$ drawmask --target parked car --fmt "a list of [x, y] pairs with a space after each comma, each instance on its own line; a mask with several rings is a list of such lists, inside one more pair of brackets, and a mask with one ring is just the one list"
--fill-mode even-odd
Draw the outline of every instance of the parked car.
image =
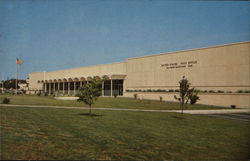
[[[16, 94], [16, 90], [12, 89], [13, 90], [5, 90], [4, 93], [15, 94]], [[17, 90], [17, 94], [23, 94], [23, 91], [19, 90]]]

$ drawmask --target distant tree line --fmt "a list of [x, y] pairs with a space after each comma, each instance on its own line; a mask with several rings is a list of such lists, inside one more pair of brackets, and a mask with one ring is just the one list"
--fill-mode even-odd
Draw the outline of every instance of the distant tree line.
[[[15, 89], [16, 87], [16, 79], [10, 79], [8, 80], [2, 81], [0, 85], [0, 88], [2, 88], [2, 84], [3, 85], [5, 89], [12, 89], [10, 88]], [[27, 83], [26, 80], [18, 80], [18, 83]], [[18, 88], [19, 90], [19, 87]]]

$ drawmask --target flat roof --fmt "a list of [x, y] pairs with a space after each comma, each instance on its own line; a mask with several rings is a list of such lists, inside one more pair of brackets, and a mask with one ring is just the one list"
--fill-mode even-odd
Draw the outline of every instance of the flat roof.
[[164, 53], [153, 54], [149, 55], [136, 57], [126, 59], [129, 60], [134, 59], [138, 59], [147, 57], [151, 57], [161, 55], [170, 54], [174, 54], [182, 52], [186, 52], [200, 50], [215, 48], [227, 46], [242, 44], [246, 43], [250, 43], [250, 41], [246, 41], [242, 42], [239, 42], [227, 44], [218, 45], [214, 46], [203, 47], [199, 48], [189, 49], [177, 51], [170, 52]]

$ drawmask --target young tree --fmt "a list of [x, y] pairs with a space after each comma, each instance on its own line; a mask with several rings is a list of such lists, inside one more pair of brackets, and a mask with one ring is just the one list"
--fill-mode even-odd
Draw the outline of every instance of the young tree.
[[93, 103], [94, 105], [94, 100], [95, 102], [100, 95], [101, 97], [101, 87], [100, 89], [101, 80], [93, 80], [91, 81], [86, 84], [85, 84], [81, 87], [80, 88], [78, 94], [75, 96], [79, 97], [78, 101], [82, 101], [83, 102], [89, 106], [89, 113], [91, 116], [91, 107]]
[[189, 89], [190, 83], [189, 82], [185, 77], [184, 75], [182, 79], [182, 80], [179, 81], [179, 87], [180, 89], [179, 96], [178, 98], [175, 94], [174, 98], [178, 100], [181, 104], [182, 116], [183, 114], [183, 110], [184, 104], [187, 100], [188, 102], [189, 97], [188, 99]]

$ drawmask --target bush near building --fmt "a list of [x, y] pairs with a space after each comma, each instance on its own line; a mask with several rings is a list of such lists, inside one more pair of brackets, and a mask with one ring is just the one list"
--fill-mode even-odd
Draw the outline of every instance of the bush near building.
[[[167, 90], [163, 89], [139, 89], [133, 90], [127, 89], [126, 92], [179, 92], [179, 89], [171, 89]], [[201, 93], [250, 93], [250, 90], [238, 90], [234, 92], [233, 91], [229, 91], [217, 90], [218, 91], [212, 90], [195, 90]]]
[[10, 99], [5, 97], [4, 99], [3, 97], [2, 104], [9, 104], [10, 103]]

